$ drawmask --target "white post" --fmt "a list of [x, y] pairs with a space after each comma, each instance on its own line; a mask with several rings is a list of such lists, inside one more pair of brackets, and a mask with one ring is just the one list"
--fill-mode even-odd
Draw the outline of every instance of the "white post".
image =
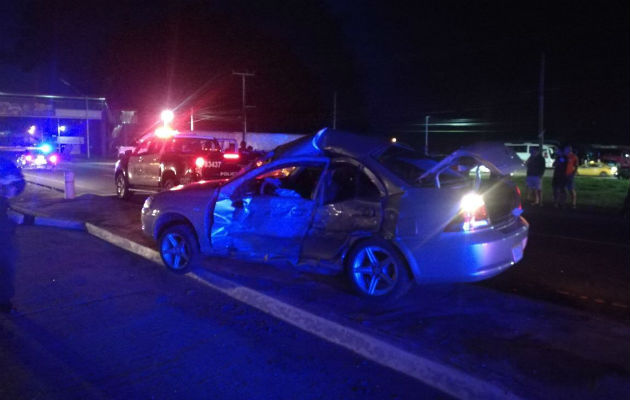
[[74, 175], [74, 171], [65, 171], [64, 175], [65, 181], [64, 199], [74, 199], [75, 197]]

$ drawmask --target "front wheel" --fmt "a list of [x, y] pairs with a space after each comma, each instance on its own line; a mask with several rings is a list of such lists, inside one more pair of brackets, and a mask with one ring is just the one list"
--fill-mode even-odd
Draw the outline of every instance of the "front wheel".
[[123, 174], [121, 173], [120, 173], [116, 175], [115, 184], [116, 182], [116, 193], [118, 198], [123, 199], [129, 199], [131, 196], [131, 191], [129, 190], [129, 186], [127, 180]]
[[409, 289], [411, 282], [410, 274], [405, 261], [391, 243], [381, 239], [369, 239], [356, 245], [349, 254], [346, 271], [349, 282], [353, 290], [361, 296], [378, 301], [394, 300], [405, 294]]
[[167, 268], [174, 272], [183, 274], [189, 272], [192, 266], [196, 263], [199, 256], [199, 249], [197, 240], [195, 234], [189, 226], [180, 224], [166, 228], [159, 237], [158, 244], [161, 257]]

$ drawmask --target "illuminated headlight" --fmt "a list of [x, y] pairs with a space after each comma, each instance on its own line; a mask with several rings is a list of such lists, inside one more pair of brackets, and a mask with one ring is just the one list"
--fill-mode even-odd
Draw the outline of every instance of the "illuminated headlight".
[[612, 166], [611, 169], [611, 173], [612, 175], [616, 175], [618, 171], [617, 167], [616, 166]]

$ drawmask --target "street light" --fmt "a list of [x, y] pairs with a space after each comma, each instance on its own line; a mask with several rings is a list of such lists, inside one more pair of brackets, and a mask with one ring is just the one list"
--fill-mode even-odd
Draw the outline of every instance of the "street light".
[[162, 111], [160, 115], [161, 120], [164, 122], [164, 127], [167, 127], [174, 119], [174, 114], [172, 110], [166, 109]]

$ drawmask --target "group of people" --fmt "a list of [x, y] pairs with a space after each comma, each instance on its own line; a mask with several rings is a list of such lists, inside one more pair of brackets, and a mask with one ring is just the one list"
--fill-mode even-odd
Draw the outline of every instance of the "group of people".
[[[579, 161], [577, 156], [573, 153], [571, 145], [567, 145], [557, 153], [553, 166], [552, 190], [554, 207], [562, 207], [568, 205], [574, 209], [576, 208], [577, 200], [577, 195], [574, 183], [574, 177], [577, 171]], [[528, 198], [533, 199], [531, 204], [542, 206], [542, 180], [545, 170], [545, 161], [539, 148], [534, 148], [529, 158], [526, 162], [527, 173], [526, 182], [528, 190]], [[567, 194], [569, 200], [567, 203]]]

